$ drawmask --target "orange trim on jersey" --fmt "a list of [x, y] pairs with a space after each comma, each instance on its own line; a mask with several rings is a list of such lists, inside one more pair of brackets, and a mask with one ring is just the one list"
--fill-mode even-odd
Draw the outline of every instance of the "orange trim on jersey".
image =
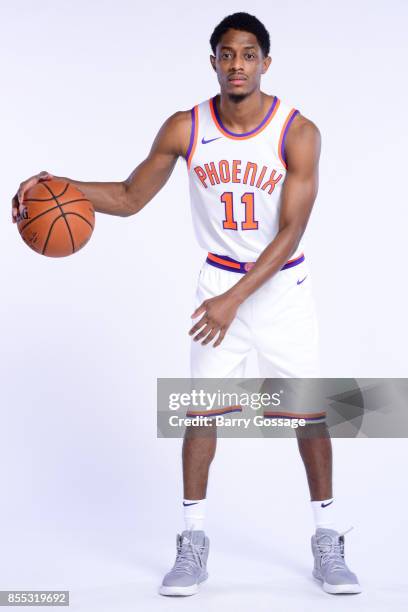
[[287, 165], [285, 161], [282, 156], [282, 145], [285, 134], [286, 131], [288, 126], [292, 119], [293, 119], [294, 115], [298, 113], [297, 109], [293, 108], [292, 108], [287, 117], [281, 131], [279, 141], [278, 148], [278, 152], [279, 158], [281, 162], [285, 169], [287, 168]]
[[214, 122], [219, 131], [225, 136], [231, 139], [238, 140], [243, 140], [251, 138], [261, 133], [270, 123], [275, 116], [278, 109], [280, 105], [280, 98], [275, 97], [274, 101], [271, 106], [275, 105], [274, 106], [273, 110], [267, 120], [264, 119], [259, 126], [249, 133], [240, 135], [240, 134], [233, 135], [233, 134], [225, 130], [219, 121], [216, 114], [217, 112], [215, 106], [215, 98], [209, 99], [209, 103], [210, 107], [211, 115]]
[[221, 258], [216, 256], [211, 253], [208, 253], [207, 258], [211, 260], [221, 264], [228, 265], [229, 267], [236, 268], [240, 269], [240, 263], [227, 260]]
[[190, 168], [192, 159], [193, 156], [197, 145], [198, 129], [199, 125], [198, 106], [193, 107], [194, 119], [192, 129], [194, 131], [192, 143], [187, 160], [187, 168]]

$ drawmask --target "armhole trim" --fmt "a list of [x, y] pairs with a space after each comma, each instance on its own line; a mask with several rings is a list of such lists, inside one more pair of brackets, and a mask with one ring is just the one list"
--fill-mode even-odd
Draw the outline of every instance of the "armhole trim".
[[287, 165], [285, 151], [285, 142], [288, 130], [295, 116], [301, 113], [296, 109], [291, 109], [286, 119], [281, 131], [279, 142], [278, 150], [279, 158], [285, 169], [287, 168]]
[[189, 146], [187, 151], [186, 156], [187, 167], [190, 168], [191, 163], [196, 147], [197, 143], [198, 129], [198, 106], [194, 106], [191, 110], [192, 127], [191, 130]]

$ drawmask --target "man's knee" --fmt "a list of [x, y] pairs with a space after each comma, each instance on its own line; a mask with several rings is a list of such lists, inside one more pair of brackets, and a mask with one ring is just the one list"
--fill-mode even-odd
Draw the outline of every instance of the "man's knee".
[[313, 424], [308, 424], [304, 426], [296, 428], [296, 435], [298, 440], [317, 439], [326, 438], [330, 438], [330, 434], [326, 422], [319, 423]]
[[209, 437], [207, 438], [213, 438], [217, 436], [217, 426], [215, 420], [209, 420], [206, 424], [190, 425], [186, 426], [184, 435], [184, 439], [187, 440]]

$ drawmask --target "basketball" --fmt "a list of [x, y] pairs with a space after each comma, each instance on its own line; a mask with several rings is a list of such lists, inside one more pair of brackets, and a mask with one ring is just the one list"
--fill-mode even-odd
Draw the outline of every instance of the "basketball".
[[26, 192], [22, 203], [24, 207], [23, 214], [18, 216], [17, 223], [18, 229], [23, 240], [29, 247], [38, 253], [51, 257], [62, 257], [70, 255], [81, 249], [89, 240], [93, 232], [95, 221], [95, 212], [92, 204], [81, 191], [66, 181], [53, 179], [38, 183]]

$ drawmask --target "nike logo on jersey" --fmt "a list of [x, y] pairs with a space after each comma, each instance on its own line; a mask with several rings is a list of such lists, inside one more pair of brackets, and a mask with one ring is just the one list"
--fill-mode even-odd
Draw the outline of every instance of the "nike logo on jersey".
[[321, 503], [321, 507], [324, 508], [332, 504], [334, 500], [330, 501], [331, 502], [324, 504], [325, 503]]
[[219, 139], [223, 137], [216, 137], [211, 139], [205, 140], [205, 138], [203, 137], [201, 142], [203, 143], [201, 144], [207, 144]]
[[299, 285], [304, 282], [304, 281], [307, 277], [307, 274], [303, 279], [299, 280], [297, 280], [297, 285]]
[[195, 505], [199, 502], [187, 503], [183, 502], [183, 506], [188, 506]]

